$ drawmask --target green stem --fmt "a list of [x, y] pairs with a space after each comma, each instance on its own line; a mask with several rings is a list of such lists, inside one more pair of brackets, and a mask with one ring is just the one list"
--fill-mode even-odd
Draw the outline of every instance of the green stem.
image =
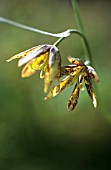
[[56, 34], [44, 31], [38, 29], [28, 26], [24, 25], [14, 21], [10, 20], [6, 18], [0, 17], [0, 22], [6, 23], [14, 26], [20, 28], [34, 32], [39, 33], [45, 35], [56, 37], [65, 37], [69, 36], [69, 32], [67, 31], [60, 33]]
[[60, 37], [59, 38], [54, 44], [55, 46], [56, 44], [56, 46], [60, 44], [60, 42], [64, 40], [65, 38], [69, 36], [73, 33], [77, 34], [82, 38], [83, 42], [84, 45], [87, 52], [87, 56], [88, 56], [86, 60], [89, 60], [91, 63], [91, 53], [89, 45], [87, 40], [85, 36], [81, 31], [74, 29], [69, 29], [61, 33], [58, 33], [56, 34], [44, 31], [28, 26], [21, 24], [5, 18], [1, 17], [0, 18], [0, 22], [3, 22], [17, 27], [27, 30], [39, 33], [45, 35], [56, 37]]
[[[79, 10], [79, 8], [77, 0], [71, 0], [73, 9], [77, 24], [78, 28], [84, 35], [86, 37], [85, 34], [84, 29], [81, 18]], [[88, 43], [84, 42], [87, 41], [85, 40], [86, 38], [85, 39], [81, 39], [82, 46], [85, 54], [85, 59], [90, 61], [90, 62], [92, 66], [92, 56], [90, 48], [88, 41], [86, 42]]]
[[85, 33], [84, 30], [84, 29], [81, 18], [79, 10], [79, 6], [78, 5], [77, 0], [71, 0], [74, 12], [74, 13], [76, 20], [79, 30], [83, 33]]
[[[85, 36], [82, 32], [79, 31], [74, 29], [70, 29], [69, 32], [71, 34], [76, 34], [80, 36], [84, 42], [85, 47], [87, 51], [89, 58], [88, 57], [86, 61], [89, 61], [89, 64], [92, 60], [91, 61], [92, 57], [91, 59], [91, 53], [90, 49], [89, 44]], [[61, 37], [61, 38], [57, 40], [54, 44], [56, 46], [58, 46], [61, 42], [62, 41], [67, 37]]]

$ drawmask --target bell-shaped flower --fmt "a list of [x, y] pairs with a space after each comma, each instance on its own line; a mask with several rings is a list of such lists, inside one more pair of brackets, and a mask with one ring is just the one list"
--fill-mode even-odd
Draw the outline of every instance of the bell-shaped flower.
[[[44, 92], [47, 92], [54, 79], [58, 79], [59, 81], [60, 76], [61, 58], [59, 51], [57, 47], [53, 45], [43, 44], [45, 45], [41, 45], [33, 47], [32, 48], [22, 52], [14, 56], [7, 60], [7, 62], [9, 62], [15, 59], [19, 59], [18, 64], [19, 67], [25, 64], [26, 64], [22, 71], [21, 76], [23, 78], [28, 77], [34, 74], [37, 70], [41, 70], [40, 78], [44, 78]], [[42, 73], [44, 73], [44, 76], [42, 76]]]
[[83, 88], [82, 84], [84, 79], [84, 81], [88, 94], [92, 101], [95, 108], [97, 106], [96, 97], [93, 87], [92, 80], [92, 78], [97, 81], [98, 81], [98, 77], [94, 69], [90, 66], [86, 66], [80, 59], [76, 58], [71, 58], [71, 57], [67, 59], [73, 64], [71, 65], [61, 67], [61, 71], [60, 75], [61, 77], [65, 75], [67, 75], [68, 76], [63, 79], [62, 79], [60, 83], [51, 89], [51, 91], [50, 91], [45, 99], [48, 99], [53, 97], [57, 95], [63, 90], [67, 87], [68, 87], [74, 84], [75, 81], [76, 83], [74, 89], [69, 100], [68, 101], [68, 106], [67, 104], [68, 110], [69, 112], [73, 110], [76, 106], [78, 102], [79, 97], [80, 89], [82, 90]]

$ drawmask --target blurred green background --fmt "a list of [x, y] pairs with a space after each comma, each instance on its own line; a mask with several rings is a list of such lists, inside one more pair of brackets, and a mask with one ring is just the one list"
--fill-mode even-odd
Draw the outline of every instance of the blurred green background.
[[[37, 45], [47, 43], [51, 44], [55, 42], [57, 38], [42, 35], [18, 28], [2, 23], [0, 23], [0, 170], [88, 170], [98, 170], [100, 169], [107, 170], [111, 169], [111, 87], [111, 23], [111, 4], [110, 0], [92, 1], [79, 0], [79, 4], [84, 26], [91, 48], [93, 55], [93, 60], [95, 67], [101, 81], [97, 84], [98, 94], [98, 103], [101, 108], [94, 109], [86, 91], [81, 93], [78, 105], [74, 111], [68, 113], [66, 105], [69, 97], [72, 91], [73, 87], [69, 88], [53, 99], [48, 101], [44, 101], [43, 82], [39, 77], [39, 72], [33, 76], [27, 79], [21, 79], [20, 75], [22, 68], [17, 68], [17, 60], [7, 64], [5, 60], [22, 51]], [[55, 33], [58, 33], [64, 31], [69, 28], [77, 28], [77, 27], [70, 0], [18, 0], [0, 0], [0, 16], [43, 30]], [[77, 35], [74, 35], [64, 40], [59, 46], [62, 57], [62, 64], [68, 64], [67, 57], [69, 55], [82, 58], [83, 52], [81, 45], [80, 39]]]

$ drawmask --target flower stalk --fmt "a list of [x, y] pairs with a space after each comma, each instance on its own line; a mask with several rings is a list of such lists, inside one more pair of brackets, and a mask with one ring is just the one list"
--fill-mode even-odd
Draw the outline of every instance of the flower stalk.
[[65, 38], [70, 36], [71, 34], [75, 34], [79, 35], [82, 39], [83, 45], [84, 43], [84, 48], [87, 54], [88, 55], [85, 55], [89, 57], [86, 57], [86, 62], [87, 60], [91, 62], [92, 62], [91, 52], [90, 49], [87, 39], [82, 31], [80, 31], [76, 29], [69, 29], [61, 33], [57, 33], [57, 34], [44, 31], [28, 26], [27, 26], [23, 24], [21, 24], [17, 22], [10, 20], [6, 18], [0, 17], [0, 22], [6, 23], [14, 26], [20, 28], [34, 32], [39, 33], [45, 35], [54, 37], [59, 38], [54, 44], [56, 46], [58, 46]]
[[[82, 21], [79, 8], [77, 0], [71, 0], [74, 13], [76, 21], [78, 28], [79, 31], [80, 29], [80, 32], [84, 35], [85, 39], [81, 39], [81, 43], [83, 48], [83, 50], [85, 54], [85, 59], [86, 61], [89, 60], [91, 64], [92, 65], [93, 65], [92, 60], [92, 56], [89, 44], [85, 34], [85, 33]], [[87, 40], [87, 44], [85, 41]]]

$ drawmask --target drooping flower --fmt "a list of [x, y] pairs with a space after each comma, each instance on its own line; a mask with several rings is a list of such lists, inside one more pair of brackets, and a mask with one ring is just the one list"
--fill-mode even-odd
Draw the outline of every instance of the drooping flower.
[[73, 64], [71, 65], [61, 67], [61, 71], [60, 75], [61, 77], [65, 75], [67, 76], [65, 78], [61, 80], [62, 81], [50, 90], [52, 91], [50, 91], [45, 99], [48, 99], [56, 96], [67, 87], [73, 85], [75, 81], [76, 83], [74, 89], [71, 95], [69, 101], [68, 99], [68, 103], [67, 107], [69, 112], [73, 110], [76, 106], [78, 102], [79, 97], [80, 89], [83, 89], [83, 84], [82, 86], [83, 81], [83, 79], [88, 93], [88, 94], [92, 101], [95, 108], [97, 105], [96, 96], [93, 87], [92, 78], [96, 81], [98, 81], [99, 80], [97, 75], [95, 71], [92, 66], [87, 66], [83, 63], [81, 59], [71, 57], [67, 59]]
[[[37, 70], [41, 70], [40, 78], [44, 78], [44, 92], [47, 92], [54, 79], [58, 79], [59, 82], [60, 75], [61, 59], [61, 57], [59, 51], [57, 47], [53, 45], [43, 44], [45, 45], [41, 45], [33, 47], [32, 48], [22, 52], [14, 56], [7, 60], [7, 62], [9, 62], [15, 59], [19, 59], [18, 64], [19, 67], [25, 64], [26, 64], [22, 71], [21, 76], [23, 78], [28, 77], [34, 74]], [[44, 76], [43, 75], [42, 77], [42, 73], [44, 73]]]

